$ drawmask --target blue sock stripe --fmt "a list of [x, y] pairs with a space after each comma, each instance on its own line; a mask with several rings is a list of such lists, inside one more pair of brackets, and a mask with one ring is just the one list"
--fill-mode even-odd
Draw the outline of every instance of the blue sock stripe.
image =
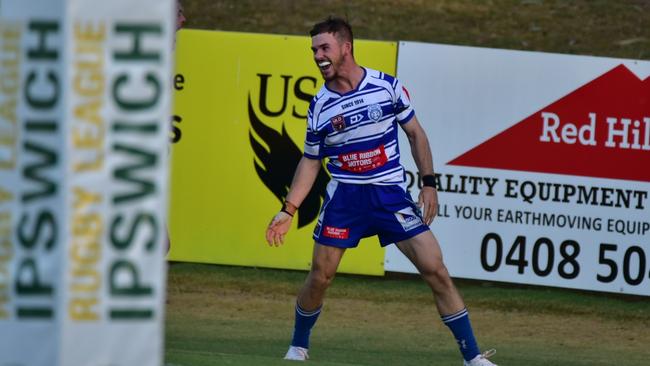
[[446, 315], [442, 315], [441, 317], [443, 320], [448, 318], [455, 317], [458, 315], [459, 315], [464, 312], [467, 312], [467, 308], [464, 308], [454, 313]]
[[467, 315], [468, 313], [467, 309], [465, 308], [458, 312], [448, 315], [440, 317], [445, 325], [446, 323], [451, 322], [460, 318]]
[[458, 344], [461, 353], [465, 361], [469, 361], [480, 353], [477, 343], [474, 336], [468, 312], [465, 308], [459, 312], [442, 317], [443, 322], [451, 331]]
[[296, 347], [309, 348], [309, 339], [311, 330], [315, 324], [321, 312], [322, 305], [312, 311], [306, 311], [300, 307], [300, 305], [296, 302], [295, 311], [295, 320], [294, 331], [291, 345]]
[[322, 305], [316, 309], [312, 311], [307, 311], [301, 308], [299, 304], [296, 304], [296, 309], [295, 307], [296, 312], [303, 316], [308, 317], [314, 316], [319, 314], [321, 312], [322, 306]]

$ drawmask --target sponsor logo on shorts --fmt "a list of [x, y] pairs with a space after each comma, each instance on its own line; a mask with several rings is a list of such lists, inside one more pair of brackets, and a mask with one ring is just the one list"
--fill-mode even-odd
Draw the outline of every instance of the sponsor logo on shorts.
[[414, 212], [413, 212], [412, 208], [406, 208], [394, 214], [397, 220], [401, 225], [405, 231], [409, 231], [423, 224], [421, 218]]
[[324, 228], [323, 235], [326, 237], [337, 239], [348, 239], [349, 237], [349, 228], [338, 228], [329, 226], [325, 226]]
[[332, 125], [335, 131], [339, 131], [343, 130], [346, 126], [345, 121], [343, 115], [336, 115], [330, 119]]

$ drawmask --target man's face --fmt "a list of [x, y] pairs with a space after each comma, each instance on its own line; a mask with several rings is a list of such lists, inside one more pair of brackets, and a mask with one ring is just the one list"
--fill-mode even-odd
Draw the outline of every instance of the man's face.
[[325, 81], [333, 80], [337, 75], [338, 70], [343, 61], [344, 55], [344, 50], [343, 46], [338, 39], [333, 33], [322, 33], [312, 37], [312, 47], [311, 47], [314, 57], [314, 59]]

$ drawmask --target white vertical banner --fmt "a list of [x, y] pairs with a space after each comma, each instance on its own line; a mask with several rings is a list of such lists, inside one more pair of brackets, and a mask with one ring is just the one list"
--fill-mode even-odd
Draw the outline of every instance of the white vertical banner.
[[60, 338], [64, 317], [61, 307], [64, 294], [64, 274], [66, 232], [65, 185], [65, 77], [64, 73], [65, 47], [65, 28], [63, 22], [64, 2], [60, 0], [44, 2], [3, 0], [0, 4], [0, 77], [3, 81], [0, 126], [3, 143], [3, 164], [1, 184], [4, 192], [2, 202], [10, 205], [4, 213], [2, 239], [5, 255], [2, 262], [3, 311], [0, 320], [0, 365], [42, 365], [59, 363], [61, 343]]
[[62, 0], [45, 2], [34, 0], [0, 0], [0, 134], [0, 340], [0, 365], [161, 365], [163, 358], [163, 328], [166, 270], [165, 257], [168, 159], [168, 123], [170, 112], [174, 2], [155, 0], [128, 1]]
[[[440, 214], [431, 227], [440, 240], [446, 262], [452, 275], [458, 277], [642, 295], [650, 296], [650, 169], [650, 62], [631, 60], [400, 42], [397, 75], [409, 91], [418, 117], [431, 141], [440, 203]], [[411, 272], [415, 270], [395, 248], [388, 247], [385, 270]], [[406, 153], [403, 157], [414, 195], [418, 194], [417, 167]]]

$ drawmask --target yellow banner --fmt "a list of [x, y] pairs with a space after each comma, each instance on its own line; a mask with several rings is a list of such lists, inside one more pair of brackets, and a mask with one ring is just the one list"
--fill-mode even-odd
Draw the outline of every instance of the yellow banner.
[[[311, 39], [307, 37], [190, 30], [182, 30], [177, 41], [177, 73], [175, 77], [175, 115], [172, 120], [172, 193], [170, 211], [171, 260], [308, 270], [311, 261], [312, 233], [329, 178], [324, 167], [312, 190], [294, 219], [294, 225], [281, 248], [269, 247], [264, 240], [265, 229], [273, 215], [279, 210], [302, 152], [306, 126], [306, 115], [310, 100], [324, 83], [310, 53]], [[362, 240], [358, 248], [347, 252], [339, 268], [339, 272], [383, 275], [384, 252], [376, 238]], [[360, 64], [395, 75], [397, 43], [357, 40], [355, 44], [355, 57]]]

